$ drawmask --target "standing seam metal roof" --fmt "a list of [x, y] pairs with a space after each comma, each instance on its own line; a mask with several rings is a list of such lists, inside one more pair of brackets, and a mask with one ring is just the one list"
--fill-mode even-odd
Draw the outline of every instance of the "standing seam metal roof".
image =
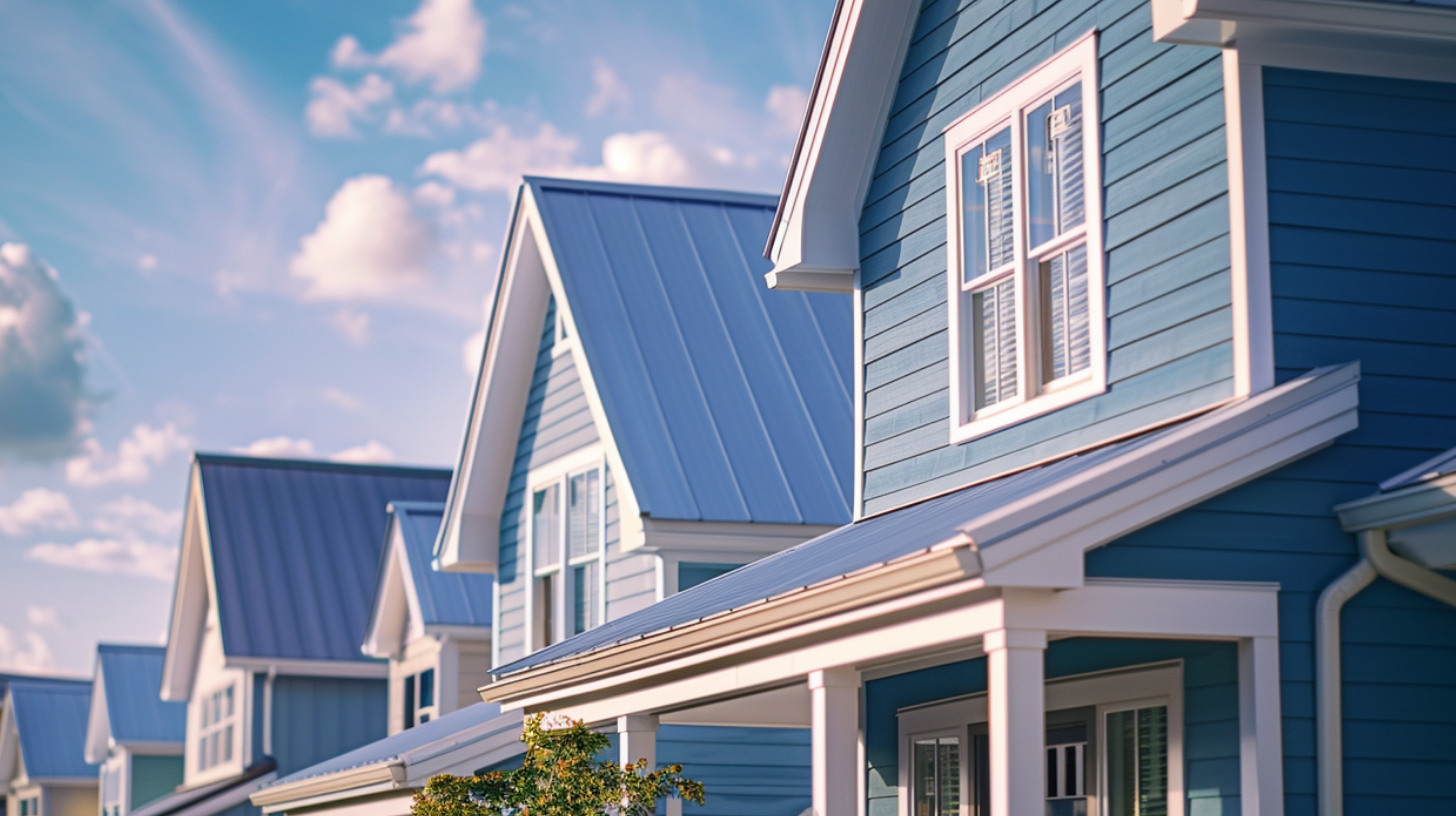
[[240, 657], [358, 661], [388, 520], [387, 507], [392, 500], [443, 501], [452, 472], [446, 469], [394, 467], [197, 454], [195, 460], [201, 483], [217, 587], [218, 605], [225, 654]]
[[840, 525], [848, 521], [853, 461], [852, 362], [852, 303], [842, 295], [768, 291], [762, 278], [771, 266], [757, 255], [777, 207], [776, 197], [683, 189], [526, 178], [558, 267], [565, 296], [640, 510], [659, 519]]
[[400, 528], [405, 550], [419, 603], [422, 623], [426, 625], [456, 625], [488, 627], [492, 624], [491, 601], [494, 579], [491, 575], [476, 573], [447, 573], [433, 569], [433, 550], [443, 519], [445, 504], [441, 502], [415, 502], [395, 501], [390, 504]]
[[98, 671], [103, 681], [110, 736], [118, 742], [181, 742], [185, 739], [187, 706], [185, 702], [165, 702], [159, 697], [166, 649], [161, 647], [107, 644], [99, 644], [97, 656]]
[[32, 679], [10, 679], [9, 686], [22, 757], [27, 775], [32, 779], [83, 778], [96, 781], [99, 766], [85, 762], [84, 749], [89, 713], [91, 681], [85, 680]]

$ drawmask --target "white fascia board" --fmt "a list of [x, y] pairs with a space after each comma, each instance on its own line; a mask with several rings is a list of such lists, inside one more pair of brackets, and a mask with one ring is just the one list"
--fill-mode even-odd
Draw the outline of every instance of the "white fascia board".
[[404, 622], [418, 620], [418, 604], [410, 599], [407, 587], [409, 580], [407, 556], [403, 549], [402, 535], [397, 516], [391, 513], [389, 528], [386, 534], [385, 554], [371, 607], [372, 611], [361, 650], [365, 656], [377, 658], [390, 658], [396, 655], [405, 641]]
[[189, 471], [189, 484], [182, 538], [165, 654], [160, 696], [162, 700], [173, 702], [189, 702], [208, 615], [216, 606], [216, 586], [210, 558], [210, 543], [199, 465], [194, 461]]
[[271, 671], [277, 675], [369, 679], [388, 677], [388, 664], [383, 662], [312, 660], [257, 657], [226, 657], [224, 667], [266, 674]]
[[84, 749], [84, 758], [87, 763], [100, 764], [106, 760], [110, 747], [109, 717], [105, 693], [104, 673], [98, 660], [88, 708], [87, 734]]
[[918, 10], [920, 4], [911, 0], [842, 0], [837, 7], [769, 243], [767, 255], [774, 265], [766, 280], [770, 288], [850, 293], [859, 263], [859, 219]]
[[649, 518], [643, 520], [645, 538], [644, 549], [651, 552], [672, 553], [689, 560], [694, 553], [712, 554], [716, 557], [729, 552], [758, 557], [777, 552], [837, 529], [837, 525], [779, 524], [747, 522], [712, 522], [665, 520]]
[[173, 741], [161, 741], [132, 740], [116, 742], [116, 747], [123, 749], [135, 756], [180, 756], [184, 754], [185, 746], [181, 740]]
[[264, 788], [251, 793], [249, 798], [254, 805], [264, 808], [266, 812], [297, 809], [311, 804], [373, 793], [394, 788], [397, 777], [395, 769], [400, 763], [397, 757], [383, 761]]
[[1082, 585], [1084, 553], [1282, 466], [1331, 443], [1336, 437], [1357, 427], [1359, 366], [1354, 363], [1315, 371], [1275, 388], [1215, 410], [1154, 441], [986, 514], [964, 525], [960, 531], [977, 544], [988, 584], [1004, 586], [1074, 587]]
[[403, 813], [409, 813], [414, 790], [396, 790], [386, 786], [376, 790], [363, 789], [336, 796], [324, 796], [313, 799], [294, 801], [262, 808], [264, 813], [270, 814], [304, 810], [310, 813], [326, 813], [330, 816], [399, 816]]

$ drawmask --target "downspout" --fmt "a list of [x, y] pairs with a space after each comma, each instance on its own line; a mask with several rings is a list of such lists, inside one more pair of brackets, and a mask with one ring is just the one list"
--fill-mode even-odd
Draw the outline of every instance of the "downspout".
[[1318, 816], [1343, 816], [1342, 683], [1340, 657], [1340, 612], [1345, 602], [1369, 585], [1377, 575], [1456, 608], [1456, 582], [1396, 554], [1389, 549], [1386, 530], [1376, 528], [1357, 533], [1363, 558], [1357, 565], [1326, 588], [1320, 596], [1316, 610], [1318, 777]]
[[272, 737], [273, 725], [273, 693], [277, 670], [275, 666], [270, 665], [265, 680], [263, 695], [263, 704], [264, 712], [262, 742], [263, 756], [271, 758], [273, 755]]

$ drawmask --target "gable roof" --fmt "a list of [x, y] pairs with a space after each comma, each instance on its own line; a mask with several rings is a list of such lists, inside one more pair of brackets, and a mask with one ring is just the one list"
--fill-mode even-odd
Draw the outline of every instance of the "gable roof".
[[490, 532], [486, 517], [500, 512], [524, 404], [529, 367], [513, 358], [534, 351], [550, 296], [575, 337], [572, 348], [611, 463], [623, 488], [624, 518], [828, 526], [849, 520], [853, 461], [853, 316], [849, 300], [820, 294], [769, 292], [761, 284], [769, 265], [757, 256], [777, 202], [770, 196], [529, 177], [523, 186], [488, 328], [486, 351], [439, 555], [446, 565], [473, 559], [460, 557], [459, 515], [480, 514], [482, 527], [466, 546]]
[[[359, 661], [388, 517], [390, 500], [442, 500], [452, 474], [447, 469], [346, 464], [316, 461], [271, 459], [199, 453], [194, 457], [193, 480], [199, 501], [190, 501], [168, 645], [167, 675], [190, 672], [189, 663], [176, 652], [194, 647], [190, 640], [200, 636], [203, 605], [183, 601], [183, 594], [203, 591], [196, 583], [211, 582], [210, 602], [216, 602], [224, 653], [231, 663], [282, 661]], [[164, 697], [177, 700], [191, 682], [164, 678]], [[206, 570], [192, 564], [188, 546], [207, 546]]]
[[[1003, 586], [1076, 586], [1081, 580], [1083, 552], [1317, 449], [1355, 426], [1357, 364], [1316, 370], [1278, 387], [1169, 426], [860, 521], [755, 562], [492, 671], [501, 680], [482, 691], [491, 699], [506, 699], [511, 675], [616, 647], [643, 642], [678, 629], [780, 601], [793, 602], [815, 590], [830, 591], [881, 570], [969, 549], [957, 562], [959, 577], [980, 576]], [[1054, 550], [1073, 564], [1075, 574], [1054, 567], [1041, 553]], [[942, 566], [942, 583], [958, 578]], [[917, 574], [915, 587], [927, 586], [925, 574]]]
[[99, 766], [85, 762], [84, 748], [91, 689], [91, 681], [11, 677], [8, 683], [8, 699], [18, 734], [21, 756], [27, 777], [33, 780], [48, 779], [85, 779], [95, 783]]
[[[164, 702], [159, 696], [166, 650], [160, 646], [99, 644], [91, 705], [92, 728], [103, 725], [109, 738], [119, 744], [138, 743], [183, 743], [186, 730], [186, 703]], [[99, 760], [105, 752], [104, 738], [101, 745], [88, 744], [89, 759]]]

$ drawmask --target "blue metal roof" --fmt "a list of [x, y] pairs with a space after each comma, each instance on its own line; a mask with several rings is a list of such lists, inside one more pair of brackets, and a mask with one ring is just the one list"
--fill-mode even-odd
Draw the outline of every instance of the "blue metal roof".
[[97, 656], [97, 670], [103, 684], [110, 736], [119, 743], [138, 742], [181, 742], [185, 739], [187, 706], [185, 702], [163, 702], [159, 696], [166, 649], [162, 647], [108, 644], [99, 644]]
[[194, 458], [201, 483], [218, 596], [218, 607], [225, 654], [240, 657], [358, 661], [388, 521], [387, 506], [393, 500], [443, 501], [452, 474], [448, 469], [414, 468], [198, 454]]
[[[306, 779], [321, 777], [347, 770], [396, 760], [409, 751], [445, 740], [463, 731], [485, 723], [500, 715], [500, 708], [497, 704], [480, 702], [431, 721], [353, 750], [269, 783], [266, 787], [275, 787]], [[521, 721], [511, 716], [501, 727], [519, 729]]]
[[413, 502], [395, 501], [390, 504], [400, 528], [419, 605], [422, 623], [426, 625], [456, 625], [488, 627], [492, 624], [491, 602], [494, 579], [492, 575], [476, 573], [445, 573], [432, 568], [433, 550], [443, 518], [444, 502]]
[[8, 684], [26, 774], [33, 779], [84, 778], [94, 781], [98, 774], [98, 766], [84, 761], [84, 747], [88, 723], [91, 682], [86, 680], [24, 679], [12, 677]]
[[655, 518], [735, 522], [842, 524], [849, 520], [853, 462], [853, 335], [851, 298], [841, 295], [770, 291], [763, 281], [771, 266], [759, 256], [777, 206], [777, 197], [701, 190], [527, 178], [595, 384], [640, 509]]
[[[505, 676], [565, 658], [635, 640], [924, 551], [955, 536], [959, 528], [982, 515], [1152, 441], [1182, 425], [1170, 429], [1120, 442], [853, 523], [673, 595], [647, 608], [541, 650], [515, 662], [493, 670], [497, 676]], [[995, 542], [978, 542], [983, 548]]]

